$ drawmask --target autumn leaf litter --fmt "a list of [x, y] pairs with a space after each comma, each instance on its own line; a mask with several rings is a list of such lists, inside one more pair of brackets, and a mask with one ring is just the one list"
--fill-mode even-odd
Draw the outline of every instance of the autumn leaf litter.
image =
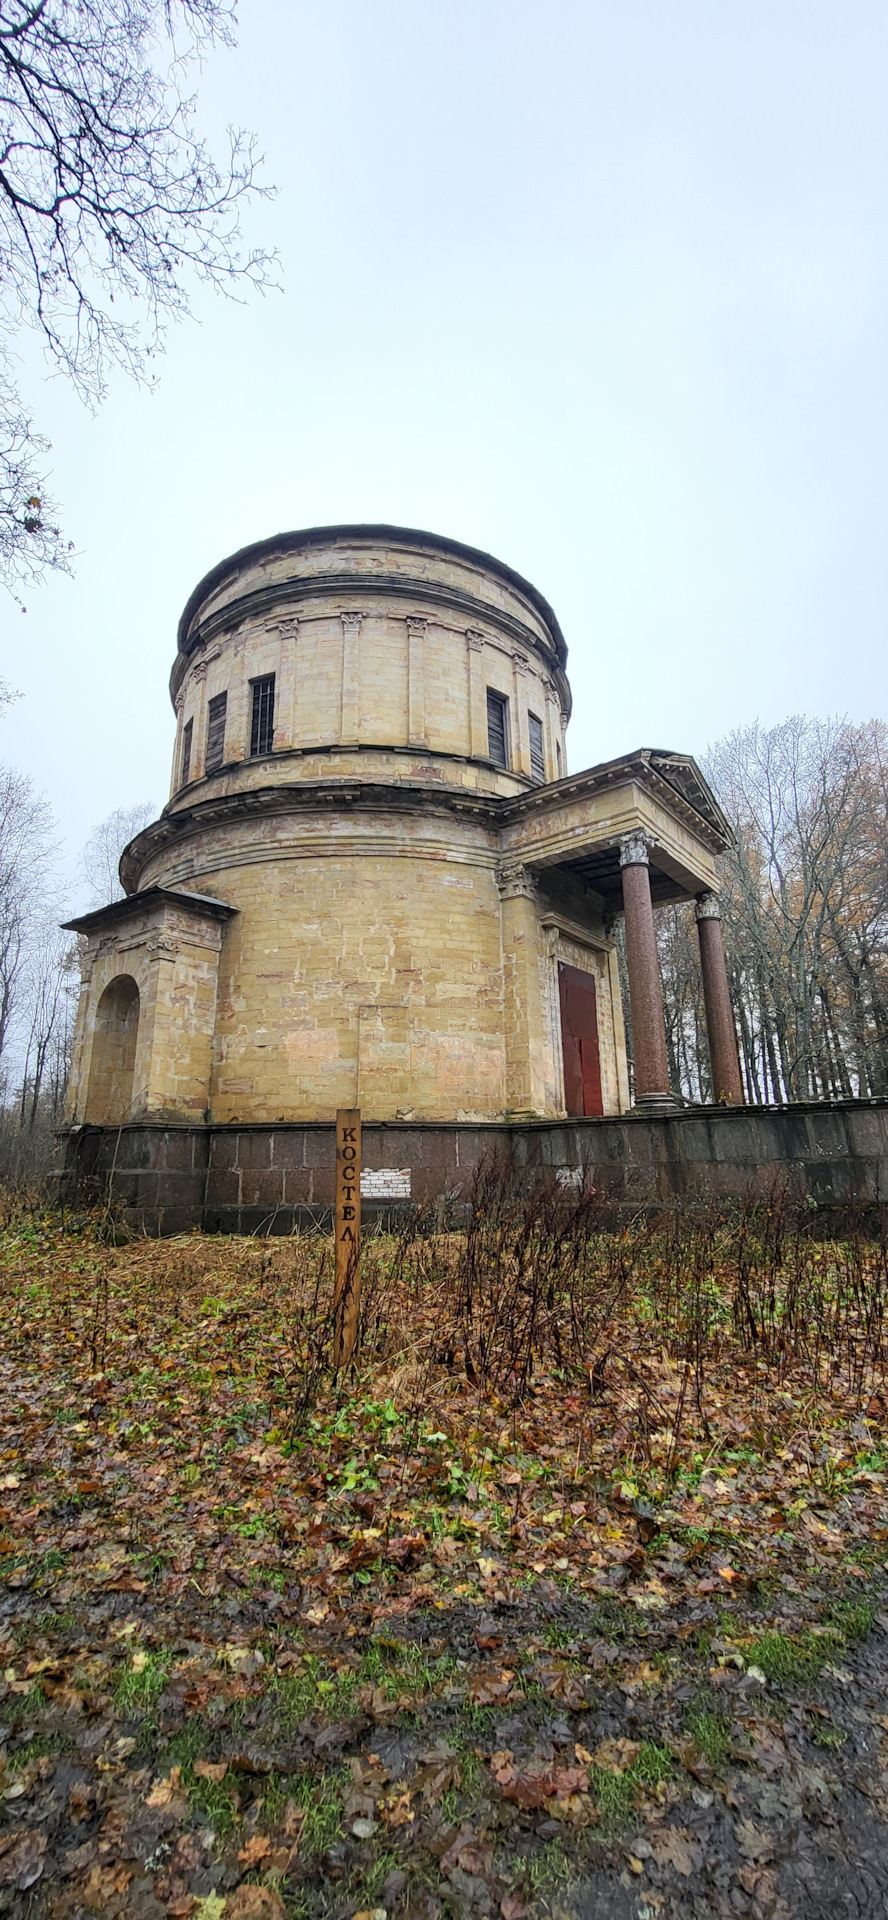
[[[888, 1912], [884, 1401], [880, 1320], [874, 1331], [872, 1288], [832, 1341], [754, 1339], [738, 1313], [735, 1249], [710, 1238], [709, 1277], [721, 1301], [695, 1328], [651, 1293], [651, 1277], [676, 1259], [649, 1236], [591, 1349], [535, 1328], [533, 1365], [478, 1344], [479, 1300], [459, 1303], [464, 1248], [456, 1235], [367, 1244], [363, 1346], [354, 1375], [335, 1382], [323, 1365], [326, 1244], [320, 1239], [106, 1244], [95, 1221], [15, 1221], [0, 1241], [6, 1307], [0, 1356], [0, 1914], [222, 1917], [486, 1914], [775, 1915]], [[820, 1251], [817, 1283], [828, 1290], [830, 1254]], [[882, 1257], [855, 1249], [854, 1272]]]

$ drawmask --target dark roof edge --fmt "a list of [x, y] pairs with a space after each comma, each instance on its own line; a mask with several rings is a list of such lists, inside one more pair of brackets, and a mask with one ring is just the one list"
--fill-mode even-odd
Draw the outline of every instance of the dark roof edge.
[[[639, 748], [594, 766], [563, 775], [559, 781], [536, 786], [518, 794], [501, 797], [500, 805], [511, 812], [531, 812], [545, 803], [545, 799], [556, 787], [568, 794], [574, 788], [592, 785], [603, 786], [614, 780], [636, 778], [660, 783], [674, 794], [681, 804], [704, 822], [726, 847], [735, 844], [734, 831], [693, 757], [661, 749]], [[677, 776], [685, 768], [691, 776], [686, 786], [681, 784]]]
[[208, 913], [213, 917], [223, 919], [233, 916], [239, 911], [228, 903], [213, 897], [158, 886], [151, 887], [61, 924], [63, 929], [85, 934], [97, 930], [107, 923], [126, 918], [143, 907], [162, 902]]
[[490, 554], [453, 539], [421, 530], [385, 524], [366, 524], [356, 523], [283, 532], [246, 546], [220, 562], [207, 573], [191, 593], [181, 616], [177, 631], [177, 651], [183, 654], [187, 652], [188, 631], [199, 606], [230, 574], [277, 551], [297, 551], [302, 548], [329, 543], [338, 539], [396, 540], [409, 545], [429, 545], [481, 566], [504, 580], [529, 599], [543, 619], [552, 636], [561, 667], [566, 666], [567, 646], [553, 609], [541, 593], [519, 573]]

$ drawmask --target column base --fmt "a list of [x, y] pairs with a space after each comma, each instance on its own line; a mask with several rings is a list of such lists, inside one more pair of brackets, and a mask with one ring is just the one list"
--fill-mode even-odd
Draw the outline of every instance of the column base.
[[667, 1114], [678, 1110], [679, 1104], [671, 1092], [665, 1093], [651, 1093], [637, 1098], [633, 1104], [631, 1111], [647, 1115]]

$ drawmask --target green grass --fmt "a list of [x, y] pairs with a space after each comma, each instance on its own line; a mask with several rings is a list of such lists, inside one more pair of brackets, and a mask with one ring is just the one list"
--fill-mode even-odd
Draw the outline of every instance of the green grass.
[[305, 1817], [300, 1836], [300, 1854], [307, 1860], [321, 1858], [341, 1834], [341, 1802], [342, 1790], [347, 1777], [344, 1771], [323, 1774], [319, 1777], [305, 1773], [292, 1780], [292, 1796], [298, 1805], [305, 1808]]
[[824, 1666], [851, 1643], [859, 1643], [868, 1636], [874, 1621], [874, 1610], [866, 1600], [837, 1604], [824, 1626], [818, 1629], [804, 1628], [793, 1636], [777, 1631], [768, 1632], [754, 1639], [747, 1650], [748, 1664], [756, 1664], [769, 1680], [778, 1685], [799, 1686], [814, 1681]]
[[866, 1601], [841, 1603], [833, 1610], [832, 1621], [845, 1640], [852, 1642], [862, 1641], [867, 1637], [873, 1626], [875, 1617], [873, 1607]]
[[455, 1669], [455, 1659], [448, 1655], [430, 1656], [413, 1642], [377, 1639], [365, 1650], [358, 1672], [360, 1681], [384, 1688], [388, 1699], [394, 1699], [405, 1693], [425, 1695], [436, 1691]]
[[378, 1906], [381, 1892], [389, 1873], [403, 1864], [398, 1855], [390, 1851], [382, 1851], [377, 1854], [372, 1863], [362, 1874], [355, 1890], [355, 1903], [359, 1911], [365, 1911]]
[[818, 1724], [813, 1733], [813, 1738], [815, 1745], [827, 1749], [838, 1749], [846, 1744], [848, 1736], [843, 1730], [831, 1725]]
[[129, 1663], [120, 1674], [114, 1686], [114, 1698], [116, 1707], [124, 1719], [140, 1716], [150, 1713], [163, 1690], [170, 1671], [171, 1661], [166, 1654], [149, 1653], [145, 1665], [138, 1671]]
[[311, 1713], [321, 1710], [332, 1718], [353, 1712], [355, 1708], [357, 1679], [354, 1671], [332, 1672], [314, 1656], [306, 1655], [301, 1669], [288, 1672], [285, 1676], [277, 1676], [268, 1691], [268, 1697], [276, 1709], [282, 1730], [294, 1730]]
[[549, 1841], [528, 1857], [521, 1865], [520, 1876], [522, 1886], [530, 1896], [538, 1896], [559, 1887], [567, 1886], [576, 1876], [576, 1868], [565, 1848], [564, 1841], [559, 1837]]
[[198, 1777], [194, 1772], [194, 1761], [205, 1757], [219, 1734], [202, 1715], [194, 1714], [189, 1717], [163, 1750], [156, 1763], [159, 1772], [164, 1773], [178, 1765], [182, 1770], [182, 1783], [188, 1793], [192, 1810], [219, 1834], [227, 1834], [236, 1823], [228, 1781], [216, 1782]]
[[800, 1686], [815, 1680], [825, 1664], [835, 1653], [843, 1641], [838, 1634], [833, 1635], [815, 1636], [809, 1629], [803, 1629], [794, 1637], [775, 1631], [767, 1632], [753, 1641], [748, 1650], [748, 1664], [757, 1666], [772, 1683], [786, 1687]]
[[34, 1760], [62, 1751], [67, 1744], [60, 1735], [37, 1733], [27, 1743], [8, 1755], [5, 1767], [10, 1777], [14, 1778]]
[[618, 1775], [600, 1767], [590, 1769], [590, 1791], [599, 1809], [603, 1821], [616, 1825], [627, 1819], [631, 1813], [636, 1793], [641, 1788], [655, 1787], [672, 1776], [673, 1763], [667, 1751], [649, 1742], [645, 1742], [633, 1763]]
[[206, 1719], [200, 1714], [190, 1714], [182, 1727], [173, 1737], [158, 1758], [158, 1767], [168, 1771], [174, 1764], [184, 1768], [192, 1765], [195, 1759], [205, 1757], [214, 1739], [214, 1731]]
[[687, 1729], [693, 1739], [698, 1750], [715, 1770], [723, 1764], [727, 1755], [730, 1742], [729, 1725], [725, 1717], [704, 1709], [699, 1709], [690, 1713], [686, 1721]]

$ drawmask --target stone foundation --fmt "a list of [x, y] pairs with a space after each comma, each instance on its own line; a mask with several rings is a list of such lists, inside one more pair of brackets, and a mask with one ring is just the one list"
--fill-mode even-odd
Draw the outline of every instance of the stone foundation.
[[[364, 1220], [403, 1218], [405, 1206], [437, 1206], [454, 1224], [464, 1217], [474, 1171], [483, 1156], [494, 1150], [521, 1169], [555, 1170], [563, 1177], [582, 1171], [611, 1202], [634, 1211], [768, 1197], [777, 1181], [828, 1215], [862, 1205], [874, 1220], [888, 1204], [888, 1101], [851, 1101], [750, 1109], [696, 1108], [658, 1116], [631, 1113], [614, 1118], [506, 1123], [363, 1123], [364, 1170], [410, 1170], [410, 1200], [364, 1199]], [[326, 1123], [206, 1126], [143, 1122], [117, 1127], [83, 1125], [61, 1135], [61, 1165], [55, 1180], [59, 1198], [67, 1205], [113, 1202], [137, 1230], [162, 1236], [200, 1227], [211, 1232], [280, 1235], [308, 1225], [327, 1226], [333, 1199], [335, 1127]]]

